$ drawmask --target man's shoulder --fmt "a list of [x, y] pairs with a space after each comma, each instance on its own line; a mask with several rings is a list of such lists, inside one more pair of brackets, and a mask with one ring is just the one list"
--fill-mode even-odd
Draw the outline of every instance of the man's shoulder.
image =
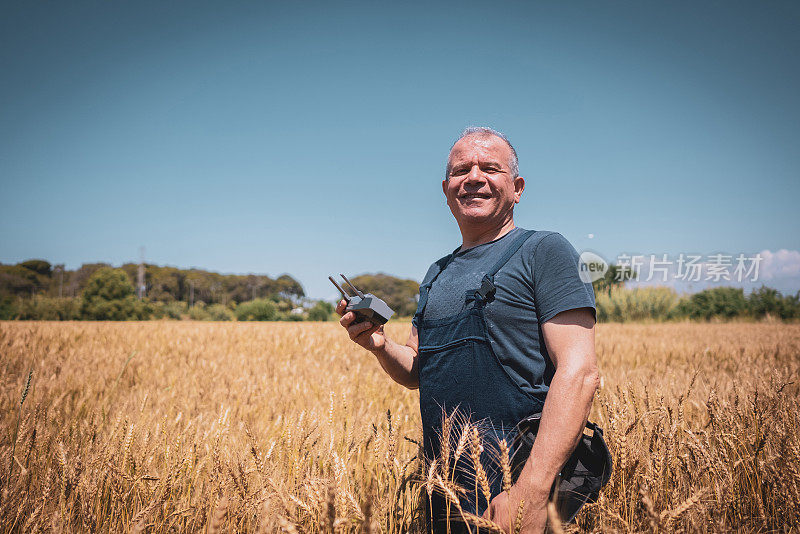
[[425, 276], [422, 281], [422, 285], [430, 281], [435, 275], [441, 271], [447, 262], [451, 257], [452, 253], [446, 255], [439, 259], [430, 266]]
[[574, 250], [573, 246], [560, 232], [551, 230], [535, 230], [532, 234], [526, 241], [523, 246], [523, 254], [531, 258], [534, 254], [546, 256], [553, 251], [566, 250]]
[[532, 275], [543, 267], [558, 265], [562, 267], [577, 261], [578, 253], [574, 247], [560, 232], [551, 230], [537, 230], [529, 236], [518, 253], [512, 261]]

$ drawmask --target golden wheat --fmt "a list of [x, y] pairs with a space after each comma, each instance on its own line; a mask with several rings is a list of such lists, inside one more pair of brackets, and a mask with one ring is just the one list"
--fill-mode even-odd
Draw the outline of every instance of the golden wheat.
[[[431, 492], [443, 493], [458, 518], [484, 530], [496, 528], [460, 510], [460, 499], [474, 500], [490, 481], [476, 473], [477, 488], [461, 488], [453, 482], [451, 456], [429, 465], [421, 457], [418, 394], [391, 383], [372, 356], [356, 347], [336, 324], [147, 322], [143, 323], [47, 323], [0, 322], [0, 477], [0, 532], [212, 532], [406, 532], [419, 530]], [[596, 333], [602, 384], [590, 417], [602, 426], [616, 465], [614, 475], [597, 502], [584, 508], [574, 526], [562, 526], [565, 531], [796, 532], [800, 515], [800, 392], [800, 325], [760, 323], [678, 324], [600, 324]], [[481, 453], [471, 425], [446, 425], [442, 446], [456, 455]], [[386, 326], [393, 338], [404, 338], [410, 326], [400, 323]], [[517, 509], [515, 530], [524, 520]], [[507, 463], [501, 444], [500, 462]]]

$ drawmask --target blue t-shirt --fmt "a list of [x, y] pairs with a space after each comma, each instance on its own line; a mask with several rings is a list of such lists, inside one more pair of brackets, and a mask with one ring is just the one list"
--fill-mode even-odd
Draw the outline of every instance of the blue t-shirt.
[[[558, 232], [536, 231], [500, 270], [494, 278], [496, 289], [494, 299], [486, 305], [485, 316], [491, 345], [495, 354], [514, 380], [525, 390], [543, 399], [547, 392], [555, 370], [546, 349], [541, 326], [560, 312], [578, 308], [591, 308], [595, 314], [595, 301], [592, 285], [581, 280], [579, 276], [579, 255], [572, 245]], [[479, 288], [484, 274], [493, 267], [505, 250], [524, 229], [516, 228], [496, 240], [454, 253], [454, 257], [432, 284], [423, 318], [427, 320], [438, 319], [458, 314], [465, 309], [465, 291]], [[423, 280], [423, 285], [430, 281], [439, 270], [438, 264], [432, 264]]]

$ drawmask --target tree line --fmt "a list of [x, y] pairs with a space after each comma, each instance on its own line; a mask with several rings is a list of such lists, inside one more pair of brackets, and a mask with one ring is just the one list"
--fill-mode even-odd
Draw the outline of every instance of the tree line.
[[[238, 303], [259, 298], [270, 298], [275, 295], [287, 298], [304, 296], [303, 287], [287, 273], [275, 279], [262, 275], [226, 275], [199, 269], [181, 269], [173, 267], [145, 264], [145, 294], [151, 301], [164, 302], [179, 301], [227, 304], [231, 302]], [[66, 270], [63, 265], [53, 265], [45, 260], [28, 260], [12, 265], [0, 265], [0, 296], [21, 296], [78, 297], [85, 288], [89, 279], [99, 269], [112, 267], [105, 263], [88, 263], [75, 270]], [[137, 277], [138, 264], [128, 263], [120, 267], [134, 285]]]
[[[128, 263], [116, 268], [104, 263], [88, 263], [73, 271], [40, 259], [31, 259], [12, 265], [0, 265], [0, 319], [43, 320], [139, 320], [152, 319], [239, 320], [329, 320], [335, 318], [333, 304], [324, 301], [307, 299], [300, 283], [286, 273], [274, 279], [264, 275], [227, 275], [199, 269], [186, 269], [148, 264], [144, 265], [144, 285], [141, 299], [136, 286], [139, 264]], [[412, 280], [405, 280], [382, 274], [357, 276], [352, 280], [360, 289], [380, 295], [400, 316], [411, 316], [415, 310], [418, 284]]]
[[770, 319], [788, 321], [800, 319], [800, 292], [794, 295], [783, 295], [775, 289], [763, 286], [745, 295], [743, 289], [731, 287], [718, 287], [707, 289], [688, 295], [682, 295], [667, 287], [654, 287], [630, 288], [614, 287], [596, 294], [597, 319], [601, 322], [622, 322], [647, 320], [662, 321], [683, 320], [687, 319], [700, 321], [753, 320]]
[[714, 287], [690, 294], [680, 294], [670, 287], [651, 287], [629, 288], [624, 286], [624, 282], [631, 278], [630, 270], [623, 274], [618, 266], [612, 264], [604, 277], [593, 283], [596, 301], [597, 318], [599, 322], [619, 322], [648, 320], [659, 321], [688, 320], [704, 321], [753, 320], [770, 319], [788, 321], [800, 319], [800, 291], [793, 295], [783, 295], [778, 290], [764, 286], [745, 294], [743, 288], [725, 287]]
[[[129, 320], [170, 319], [264, 321], [280, 320], [291, 321], [336, 319], [332, 303], [306, 298], [302, 286], [287, 273], [274, 279], [263, 275], [226, 275], [198, 269], [182, 269], [148, 264], [144, 266], [144, 298], [138, 298], [136, 287], [138, 264], [129, 263], [117, 268], [101, 263], [84, 264], [79, 269], [68, 270], [43, 260], [29, 260], [12, 265], [0, 265], [0, 319], [41, 320]], [[719, 287], [705, 290], [689, 295], [681, 295], [666, 287], [626, 288], [616, 266], [611, 266], [605, 276], [594, 283], [598, 322], [617, 322], [651, 320], [718, 320], [771, 318], [781, 320], [800, 320], [800, 294], [784, 295], [772, 288], [762, 287], [746, 295], [741, 288]], [[419, 286], [417, 282], [380, 273], [357, 276], [351, 280], [360, 290], [378, 295], [394, 310], [397, 318], [409, 318], [415, 313]]]

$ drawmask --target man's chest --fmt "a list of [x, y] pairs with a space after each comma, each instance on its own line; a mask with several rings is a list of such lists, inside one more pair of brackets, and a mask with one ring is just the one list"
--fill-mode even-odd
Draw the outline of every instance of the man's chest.
[[[431, 288], [424, 316], [425, 320], [435, 320], [456, 315], [464, 310], [468, 305], [467, 296], [470, 291], [479, 288], [491, 262], [475, 262], [450, 265], [437, 277]], [[486, 308], [486, 313], [497, 321], [512, 320], [516, 317], [535, 315], [535, 306], [533, 284], [529, 270], [520, 262], [509, 262], [494, 278], [495, 292]]]

